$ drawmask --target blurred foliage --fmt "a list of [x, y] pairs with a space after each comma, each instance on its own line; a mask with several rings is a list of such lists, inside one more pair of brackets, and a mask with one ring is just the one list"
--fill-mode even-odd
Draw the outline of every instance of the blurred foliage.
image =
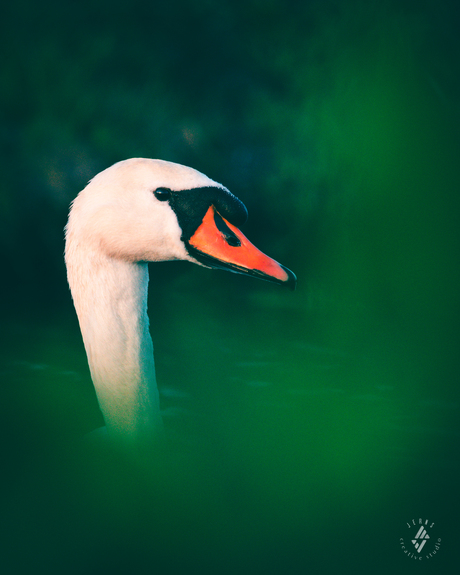
[[[367, 225], [379, 243], [383, 230], [374, 230], [375, 219], [388, 221], [387, 233], [394, 241], [412, 209], [421, 210], [419, 218], [412, 218], [413, 250], [424, 253], [424, 230], [436, 204], [437, 224], [454, 226], [451, 202], [455, 202], [458, 107], [456, 4], [444, 2], [343, 2], [251, 1], [146, 3], [138, 0], [128, 4], [121, 2], [18, 2], [2, 7], [1, 107], [2, 141], [1, 246], [13, 276], [22, 284], [30, 275], [56, 277], [60, 228], [68, 203], [93, 175], [115, 161], [132, 156], [158, 157], [194, 166], [227, 185], [249, 205], [255, 240], [263, 236], [268, 251], [275, 246], [279, 258], [309, 274], [324, 258], [324, 245], [334, 243], [343, 250], [345, 230]], [[358, 250], [363, 238], [356, 238]]]
[[[2, 436], [18, 435], [4, 455], [12, 463], [4, 480], [14, 495], [9, 505], [14, 554], [20, 555], [25, 523], [32, 556], [47, 563], [53, 555], [57, 573], [74, 553], [76, 572], [103, 572], [104, 558], [111, 556], [113, 572], [132, 570], [131, 558], [141, 549], [138, 570], [155, 557], [147, 538], [161, 538], [163, 562], [181, 563], [175, 546], [196, 559], [204, 549], [216, 572], [222, 572], [222, 554], [232, 564], [231, 549], [237, 547], [248, 561], [247, 572], [296, 572], [294, 550], [316, 572], [341, 569], [346, 545], [354, 572], [382, 555], [381, 541], [399, 537], [399, 524], [420, 513], [419, 500], [428, 501], [428, 511], [447, 517], [458, 469], [459, 221], [460, 48], [458, 2], [443, 0], [311, 0], [202, 0], [69, 2], [20, 0], [0, 8], [0, 160], [2, 180], [0, 191], [1, 316], [2, 378]], [[296, 294], [275, 291], [277, 287], [175, 263], [156, 266], [150, 292], [154, 322], [162, 338], [154, 335], [159, 381], [192, 390], [201, 416], [198, 424], [185, 414], [179, 424], [183, 439], [199, 432], [193, 464], [158, 474], [159, 495], [152, 496], [147, 486], [158, 470], [132, 476], [113, 462], [65, 456], [67, 439], [100, 423], [65, 277], [62, 237], [69, 203], [94, 174], [116, 161], [133, 156], [155, 157], [190, 165], [224, 184], [248, 205], [250, 218], [244, 231], [256, 245], [295, 271], [300, 280]], [[371, 572], [386, 572], [401, 564], [389, 553]], [[58, 533], [63, 507], [75, 524]], [[51, 443], [52, 466], [40, 465], [39, 460]], [[343, 532], [359, 533], [359, 553]], [[164, 397], [165, 410], [174, 408], [174, 399]], [[151, 516], [157, 514], [164, 523], [151, 525]], [[392, 512], [378, 523], [376, 513]], [[28, 482], [38, 472], [37, 489]], [[305, 550], [305, 532], [313, 543]], [[27, 572], [38, 571], [32, 559]], [[377, 527], [383, 539], [373, 540]]]

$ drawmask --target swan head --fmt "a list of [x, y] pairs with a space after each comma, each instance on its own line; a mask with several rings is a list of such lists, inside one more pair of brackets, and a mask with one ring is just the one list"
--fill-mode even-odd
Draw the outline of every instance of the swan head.
[[95, 176], [73, 202], [66, 230], [66, 256], [70, 244], [77, 246], [90, 245], [111, 258], [134, 262], [154, 262], [172, 260], [187, 260], [208, 267], [224, 269], [295, 287], [296, 277], [291, 271], [262, 253], [249, 242], [238, 228], [247, 220], [247, 210], [243, 203], [223, 186], [194, 169], [167, 161], [138, 158], [134, 158], [117, 163]]

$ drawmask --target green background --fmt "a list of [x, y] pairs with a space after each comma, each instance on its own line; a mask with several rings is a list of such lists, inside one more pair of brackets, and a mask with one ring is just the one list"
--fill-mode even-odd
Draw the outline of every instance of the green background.
[[[0, 8], [1, 135], [0, 246], [3, 272], [0, 285], [2, 496], [0, 571], [11, 573], [337, 573], [452, 573], [458, 571], [459, 511], [459, 134], [460, 12], [456, 1], [240, 1], [64, 2], [20, 0]], [[116, 161], [138, 155], [188, 164], [221, 182], [246, 203], [250, 216], [243, 231], [258, 247], [293, 270], [299, 279], [297, 292], [239, 276], [180, 263], [152, 264], [149, 309], [169, 451], [150, 464], [131, 465], [102, 450], [82, 448], [79, 437], [102, 424], [65, 276], [62, 239], [69, 203], [92, 176]], [[441, 536], [441, 550], [430, 560], [414, 561], [401, 552], [400, 537], [410, 544], [408, 522], [422, 518], [434, 523], [427, 546]]]

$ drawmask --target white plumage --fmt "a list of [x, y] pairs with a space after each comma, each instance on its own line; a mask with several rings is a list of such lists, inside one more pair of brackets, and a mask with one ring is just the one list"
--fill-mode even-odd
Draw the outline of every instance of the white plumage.
[[[200, 263], [188, 248], [189, 238], [184, 238], [181, 221], [193, 219], [195, 212], [179, 213], [172, 202], [156, 198], [155, 191], [165, 189], [177, 199], [181, 191], [196, 192], [196, 203], [200, 206], [200, 189], [229, 194], [225, 188], [194, 169], [161, 160], [133, 159], [120, 162], [98, 174], [72, 203], [66, 230], [65, 258], [69, 283], [81, 330], [92, 378], [109, 435], [130, 446], [157, 437], [161, 432], [162, 424], [147, 311], [148, 263], [176, 259]], [[219, 265], [241, 273], [262, 274], [233, 263], [213, 254], [214, 246], [206, 244], [202, 255], [215, 258]], [[276, 268], [274, 277], [271, 268], [265, 279], [293, 283], [293, 273], [263, 255]], [[216, 237], [230, 253], [244, 248], [226, 246], [224, 236], [215, 230]], [[239, 231], [217, 214], [229, 229], [229, 233], [245, 239]], [[195, 227], [202, 227], [203, 219], [200, 215]]]

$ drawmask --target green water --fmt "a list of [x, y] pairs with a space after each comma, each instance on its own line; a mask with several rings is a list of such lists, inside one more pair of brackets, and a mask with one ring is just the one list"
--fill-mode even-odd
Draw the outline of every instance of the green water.
[[[455, 546], [458, 470], [458, 402], [448, 377], [431, 378], [439, 360], [437, 350], [420, 357], [400, 333], [379, 333], [368, 339], [356, 336], [357, 325], [345, 326], [338, 321], [349, 314], [336, 302], [336, 309], [302, 283], [294, 294], [273, 285], [187, 266], [158, 268], [170, 275], [170, 287], [151, 285], [150, 311], [158, 377], [168, 444], [167, 451], [139, 465], [126, 461], [104, 449], [81, 447], [79, 437], [101, 424], [77, 324], [70, 304], [58, 313], [9, 323], [2, 356], [4, 468], [6, 565], [12, 572], [75, 573], [332, 573], [345, 568], [357, 573], [428, 572], [434, 563], [437, 573], [447, 573], [455, 558]], [[404, 555], [399, 542], [409, 529], [407, 523], [422, 518], [435, 523], [432, 533], [443, 540], [438, 556], [419, 562]], [[356, 323], [370, 320], [357, 310]]]

